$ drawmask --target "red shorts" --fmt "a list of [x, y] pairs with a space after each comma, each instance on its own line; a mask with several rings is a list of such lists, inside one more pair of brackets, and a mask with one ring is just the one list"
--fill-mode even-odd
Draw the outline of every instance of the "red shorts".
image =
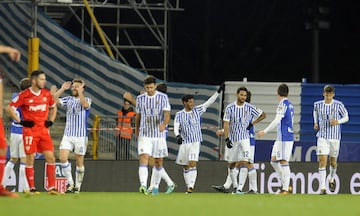
[[4, 119], [0, 118], [0, 148], [5, 149], [3, 148], [7, 148], [6, 138], [5, 135], [5, 131], [4, 127], [3, 120]]
[[36, 126], [32, 128], [23, 128], [23, 137], [25, 152], [26, 154], [30, 154], [38, 152], [41, 153], [45, 151], [54, 151], [54, 148], [49, 131], [49, 129], [45, 127], [36, 127]]

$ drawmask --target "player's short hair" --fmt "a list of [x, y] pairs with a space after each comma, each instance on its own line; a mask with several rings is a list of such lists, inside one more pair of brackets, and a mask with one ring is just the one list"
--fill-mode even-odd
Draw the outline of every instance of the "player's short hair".
[[288, 96], [289, 90], [288, 86], [287, 85], [283, 83], [284, 84], [281, 84], [278, 88], [277, 92], [279, 96], [286, 97]]
[[45, 74], [45, 72], [40, 70], [35, 70], [34, 72], [33, 70], [30, 76], [30, 80], [36, 79], [39, 75], [44, 74]]
[[238, 95], [240, 91], [244, 91], [248, 92], [247, 88], [243, 86], [241, 87], [239, 87], [236, 92]]
[[185, 103], [183, 102], [187, 102], [191, 99], [194, 99], [194, 96], [192, 95], [184, 95], [182, 98], [182, 102]]
[[[78, 83], [82, 84], [86, 82], [85, 81], [81, 79], [75, 78], [77, 79], [73, 79], [72, 82], [73, 83]], [[85, 89], [85, 83], [83, 88]]]
[[20, 90], [22, 91], [30, 87], [31, 86], [31, 82], [29, 78], [26, 77], [26, 78], [21, 79], [20, 82]]
[[325, 85], [323, 91], [326, 93], [334, 93], [335, 91], [335, 87], [331, 85]]
[[245, 101], [249, 103], [251, 102], [251, 93], [248, 89], [247, 93], [247, 97]]
[[146, 78], [145, 76], [144, 82], [143, 80], [144, 85], [151, 84], [153, 83], [156, 84], [156, 78], [154, 76], [150, 75], [149, 74]]
[[167, 85], [164, 83], [160, 83], [158, 84], [156, 89], [161, 92], [163, 93], [167, 93]]

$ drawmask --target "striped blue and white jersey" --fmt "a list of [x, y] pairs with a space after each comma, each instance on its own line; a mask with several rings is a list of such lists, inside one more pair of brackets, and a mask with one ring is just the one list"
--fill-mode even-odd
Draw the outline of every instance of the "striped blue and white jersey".
[[277, 134], [277, 141], [294, 141], [293, 120], [294, 122], [294, 108], [291, 102], [286, 98], [285, 98], [280, 101], [276, 110], [276, 114], [277, 116], [281, 116], [281, 120], [279, 125], [278, 123]]
[[223, 121], [228, 121], [229, 123], [229, 139], [233, 142], [237, 142], [245, 139], [249, 139], [250, 137], [249, 132], [247, 129], [251, 119], [257, 119], [263, 112], [262, 110], [251, 104], [246, 102], [241, 106], [237, 105], [235, 101], [226, 106]]
[[219, 95], [217, 92], [212, 96], [204, 103], [200, 105], [195, 106], [192, 110], [188, 112], [184, 109], [183, 109], [179, 111], [175, 114], [174, 125], [178, 125], [174, 128], [178, 128], [183, 141], [182, 143], [187, 143], [202, 142], [203, 140], [201, 128], [201, 115], [203, 115], [206, 111], [209, 106], [214, 103]]
[[343, 103], [337, 100], [333, 99], [332, 103], [328, 104], [326, 104], [324, 100], [322, 100], [314, 102], [314, 110], [313, 108], [314, 116], [314, 123], [318, 123], [319, 129], [319, 130], [316, 135], [317, 137], [327, 139], [333, 139], [340, 140], [341, 138], [341, 124], [331, 126], [330, 123], [330, 119], [334, 119], [338, 120], [346, 116], [348, 116], [348, 112]]
[[64, 132], [64, 136], [81, 137], [86, 137], [88, 133], [87, 130], [87, 121], [89, 116], [91, 105], [91, 99], [87, 97], [85, 97], [85, 99], [89, 105], [89, 107], [85, 109], [80, 102], [80, 99], [73, 96], [66, 96], [68, 97], [59, 98], [60, 104], [65, 107], [66, 107], [66, 123]]
[[139, 129], [139, 136], [142, 137], [159, 138], [166, 137], [167, 132], [165, 131], [160, 132], [159, 126], [164, 120], [164, 111], [170, 111], [171, 107], [169, 103], [168, 96], [162, 92], [156, 91], [153, 96], [149, 96], [145, 93], [137, 96], [136, 101], [136, 113], [141, 114]]
[[[22, 134], [23, 128], [23, 126], [14, 120], [12, 120], [11, 127], [11, 133], [18, 134]], [[22, 120], [23, 119], [21, 109], [19, 106], [16, 110], [16, 113], [18, 117]], [[17, 94], [19, 93], [14, 93], [11, 98], [11, 100], [12, 100], [19, 95]]]

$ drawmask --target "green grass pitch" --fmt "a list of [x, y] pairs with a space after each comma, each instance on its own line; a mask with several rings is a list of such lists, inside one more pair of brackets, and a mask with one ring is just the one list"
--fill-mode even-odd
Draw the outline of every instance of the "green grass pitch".
[[277, 216], [286, 215], [290, 216], [297, 215], [313, 215], [360, 216], [360, 196], [343, 194], [337, 195], [303, 195], [297, 194], [285, 196], [269, 194], [247, 195], [238, 195], [215, 193], [194, 193], [190, 194], [178, 193], [174, 193], [167, 195], [161, 193], [157, 196], [145, 195], [139, 193], [117, 192], [82, 192], [79, 194], [69, 194], [58, 196], [52, 196], [43, 192], [39, 195], [27, 196], [21, 193], [19, 198], [14, 198], [0, 197], [0, 209], [1, 215], [47, 215], [51, 216], [64, 215], [98, 216], [117, 215], [127, 216], [132, 215], [154, 215], [159, 216], [164, 215], [168, 216], [179, 215], [184, 216], [197, 215], [217, 215], [221, 216], [230, 215], [251, 215], [256, 216], [260, 215], [269, 216], [275, 215]]

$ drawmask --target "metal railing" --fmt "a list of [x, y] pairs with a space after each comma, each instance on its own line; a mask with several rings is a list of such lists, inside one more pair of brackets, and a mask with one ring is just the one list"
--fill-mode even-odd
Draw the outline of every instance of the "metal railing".
[[[137, 153], [137, 140], [136, 136], [131, 135], [131, 139], [126, 138], [122, 137], [120, 131], [121, 131], [118, 127], [118, 118], [130, 118], [132, 117], [123, 117], [114, 115], [112, 116], [96, 116], [94, 122], [94, 127], [89, 129], [93, 135], [93, 144], [92, 149], [93, 159], [97, 159], [100, 157], [104, 159], [127, 160], [134, 160], [138, 158]], [[134, 122], [134, 118], [133, 118], [132, 122]]]

